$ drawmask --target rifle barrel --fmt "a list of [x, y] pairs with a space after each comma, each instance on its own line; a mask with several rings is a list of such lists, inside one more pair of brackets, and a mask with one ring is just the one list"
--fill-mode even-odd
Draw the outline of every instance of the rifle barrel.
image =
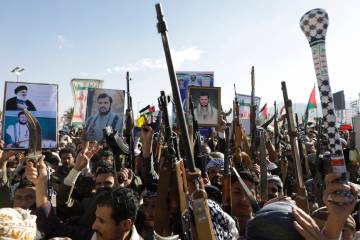
[[229, 175], [230, 173], [230, 167], [229, 150], [228, 152], [230, 141], [230, 131], [229, 127], [226, 127], [225, 130], [225, 144], [224, 161], [224, 175]]
[[297, 139], [297, 135], [294, 123], [294, 118], [292, 108], [292, 102], [289, 98], [288, 100], [288, 95], [286, 85], [287, 84], [283, 81], [281, 82], [284, 101], [286, 112], [286, 116], [288, 124], [288, 130], [294, 159], [295, 163], [296, 172], [297, 176], [297, 180], [299, 188], [304, 188], [305, 186], [302, 171], [300, 156], [298, 143]]
[[182, 145], [184, 149], [185, 154], [187, 163], [187, 167], [193, 172], [195, 171], [195, 166], [193, 152], [191, 148], [188, 130], [183, 110], [183, 105], [181, 100], [180, 95], [178, 84], [172, 60], [167, 34], [167, 27], [162, 10], [161, 4], [155, 4], [158, 22], [157, 25], [158, 32], [161, 34], [163, 46], [165, 54], [169, 76], [171, 84], [173, 97], [176, 109], [176, 114], [180, 129], [181, 129], [181, 136], [183, 144]]

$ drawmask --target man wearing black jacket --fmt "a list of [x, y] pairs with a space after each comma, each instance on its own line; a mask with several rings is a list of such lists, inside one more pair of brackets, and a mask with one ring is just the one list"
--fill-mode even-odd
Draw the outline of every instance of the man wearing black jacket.
[[4, 110], [11, 111], [22, 110], [26, 109], [30, 111], [36, 111], [36, 109], [32, 102], [31, 101], [27, 99], [27, 93], [28, 89], [25, 85], [21, 85], [17, 87], [16, 87], [14, 91], [14, 92], [16, 96], [11, 98], [6, 101], [6, 109]]

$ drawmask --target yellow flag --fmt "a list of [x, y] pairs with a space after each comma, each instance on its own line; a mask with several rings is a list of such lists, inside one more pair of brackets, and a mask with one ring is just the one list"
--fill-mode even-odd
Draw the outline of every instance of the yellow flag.
[[136, 121], [137, 128], [138, 127], [140, 127], [141, 128], [145, 122], [145, 118], [144, 115], [141, 115]]

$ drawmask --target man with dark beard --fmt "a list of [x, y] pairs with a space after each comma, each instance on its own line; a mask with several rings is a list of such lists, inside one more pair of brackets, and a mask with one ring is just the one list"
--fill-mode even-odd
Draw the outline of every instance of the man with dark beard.
[[217, 123], [217, 109], [210, 101], [209, 94], [202, 92], [199, 97], [199, 102], [196, 107], [194, 112], [197, 120], [202, 124], [212, 124]]
[[86, 121], [86, 125], [85, 130], [87, 134], [89, 140], [95, 140], [99, 142], [103, 139], [103, 130], [106, 126], [110, 126], [114, 129], [121, 129], [121, 123], [123, 122], [119, 121], [119, 116], [111, 112], [112, 101], [112, 97], [105, 93], [101, 93], [97, 98], [98, 109], [98, 113], [89, 117]]
[[28, 147], [29, 141], [29, 131], [27, 123], [27, 119], [24, 112], [19, 112], [18, 115], [18, 122], [12, 125], [9, 125], [6, 131], [6, 136], [5, 140], [7, 147], [26, 148]]

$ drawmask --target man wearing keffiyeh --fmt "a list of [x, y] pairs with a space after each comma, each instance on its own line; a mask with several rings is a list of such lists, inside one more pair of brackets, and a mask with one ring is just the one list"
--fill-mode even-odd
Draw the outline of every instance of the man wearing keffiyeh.
[[222, 153], [218, 152], [214, 153], [210, 153], [214, 156], [210, 156], [210, 159], [207, 165], [206, 166], [206, 170], [208, 174], [209, 179], [212, 185], [220, 189], [222, 189], [222, 182], [224, 166], [224, 158]]

